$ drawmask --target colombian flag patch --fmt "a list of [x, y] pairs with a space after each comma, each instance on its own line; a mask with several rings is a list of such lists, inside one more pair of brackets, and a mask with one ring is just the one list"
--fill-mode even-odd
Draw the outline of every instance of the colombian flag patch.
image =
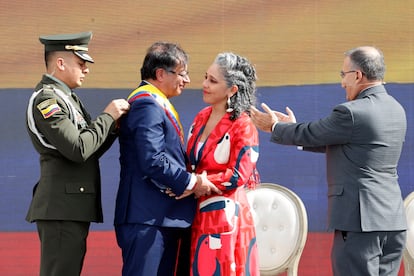
[[57, 103], [56, 99], [49, 99], [47, 100], [46, 100], [37, 105], [38, 110], [41, 112], [42, 116], [46, 119], [50, 117], [55, 113], [61, 110], [59, 105]]

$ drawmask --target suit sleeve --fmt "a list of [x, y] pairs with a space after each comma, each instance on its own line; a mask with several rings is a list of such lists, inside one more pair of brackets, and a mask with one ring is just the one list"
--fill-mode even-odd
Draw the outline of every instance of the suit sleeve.
[[349, 108], [343, 105], [337, 105], [329, 116], [321, 120], [305, 123], [277, 123], [271, 135], [271, 141], [278, 144], [303, 146], [306, 150], [310, 150], [307, 148], [315, 147], [315, 151], [320, 151], [322, 146], [344, 144], [350, 141], [354, 123], [353, 115]]

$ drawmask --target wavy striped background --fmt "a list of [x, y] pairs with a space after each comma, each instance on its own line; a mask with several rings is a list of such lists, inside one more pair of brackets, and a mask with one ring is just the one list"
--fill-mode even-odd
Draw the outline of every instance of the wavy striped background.
[[158, 1], [121, 0], [101, 0], [43, 1], [16, 0], [0, 2], [0, 28], [2, 36], [0, 47], [2, 62], [0, 69], [0, 87], [32, 87], [43, 70], [43, 50], [38, 40], [38, 35], [67, 32], [94, 31], [94, 37], [90, 44], [91, 54], [97, 62], [91, 69], [92, 73], [85, 83], [85, 87], [102, 88], [134, 88], [139, 77], [138, 71], [146, 48], [156, 40], [166, 40], [180, 43], [190, 55], [191, 88], [199, 88], [206, 69], [219, 51], [232, 51], [246, 56], [257, 66], [260, 86], [270, 86], [306, 84], [335, 83], [339, 80], [338, 72], [342, 63], [342, 53], [349, 48], [361, 45], [376, 45], [384, 51], [388, 67], [387, 82], [413, 82], [414, 76], [414, 2], [410, 0], [369, 0], [363, 1], [317, 0], [236, 0], [186, 1], [182, 0]]

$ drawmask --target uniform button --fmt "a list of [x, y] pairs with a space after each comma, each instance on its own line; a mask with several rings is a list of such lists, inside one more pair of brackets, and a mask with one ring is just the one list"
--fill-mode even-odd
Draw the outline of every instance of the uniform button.
[[81, 186], [79, 190], [81, 191], [79, 192], [84, 192], [84, 188], [82, 187]]

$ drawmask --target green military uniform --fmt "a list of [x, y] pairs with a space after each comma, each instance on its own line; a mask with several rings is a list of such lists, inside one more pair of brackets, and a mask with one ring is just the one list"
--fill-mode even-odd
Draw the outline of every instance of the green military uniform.
[[[29, 102], [27, 112], [27, 124], [30, 137], [35, 148], [40, 155], [40, 180], [33, 190], [33, 198], [26, 219], [30, 222], [36, 221], [42, 245], [41, 275], [79, 275], [81, 270], [86, 247], [86, 237], [88, 233], [90, 222], [103, 222], [101, 201], [100, 172], [98, 159], [112, 144], [117, 136], [113, 133], [117, 124], [110, 114], [103, 113], [93, 121], [75, 94], [65, 83], [51, 75], [45, 74], [37, 86]], [[94, 62], [89, 55], [87, 45], [92, 33], [75, 34], [41, 37], [40, 41], [45, 45], [45, 51], [71, 51], [80, 58], [89, 62]], [[57, 250], [66, 250], [66, 247], [49, 246], [54, 240], [48, 241], [49, 236], [44, 228], [55, 231], [55, 227], [72, 227], [75, 223], [75, 232], [79, 232], [85, 241], [78, 253], [75, 248], [75, 254], [80, 256], [63, 256], [61, 264], [54, 256]], [[70, 264], [70, 259], [74, 259], [75, 264]], [[61, 225], [62, 220], [69, 223]], [[50, 239], [60, 239], [55, 236]], [[70, 246], [71, 240], [66, 240]]]

